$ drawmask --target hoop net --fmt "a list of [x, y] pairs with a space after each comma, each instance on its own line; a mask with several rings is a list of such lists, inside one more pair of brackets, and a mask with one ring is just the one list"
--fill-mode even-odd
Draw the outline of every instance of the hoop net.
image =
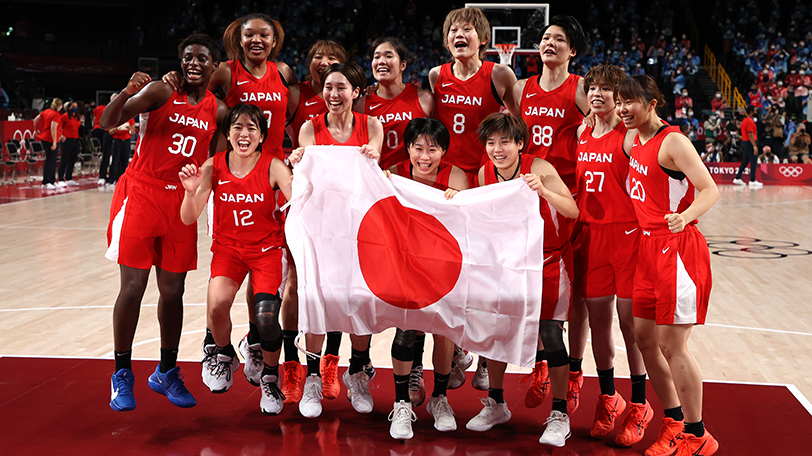
[[512, 43], [495, 43], [500, 59], [500, 63], [504, 65], [512, 66], [512, 58], [515, 50], [518, 44]]

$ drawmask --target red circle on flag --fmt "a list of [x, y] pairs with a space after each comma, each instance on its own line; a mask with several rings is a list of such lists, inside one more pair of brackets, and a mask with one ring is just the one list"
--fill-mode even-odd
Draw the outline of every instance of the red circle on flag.
[[369, 288], [376, 297], [389, 304], [403, 309], [420, 309], [435, 303], [451, 291], [457, 283], [462, 265], [462, 255], [458, 242], [438, 219], [423, 212], [402, 206], [395, 196], [377, 201], [368, 211], [361, 222], [357, 235], [360, 269]]

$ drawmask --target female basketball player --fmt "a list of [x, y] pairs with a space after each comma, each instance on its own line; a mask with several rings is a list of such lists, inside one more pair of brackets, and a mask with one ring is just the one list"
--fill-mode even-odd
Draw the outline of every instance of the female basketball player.
[[[516, 77], [512, 69], [507, 66], [483, 60], [491, 37], [491, 29], [487, 17], [477, 8], [463, 8], [451, 11], [446, 17], [443, 26], [444, 44], [453, 57], [452, 62], [433, 68], [429, 74], [429, 80], [436, 104], [436, 112], [434, 116], [450, 129], [452, 136], [446, 159], [449, 163], [458, 167], [468, 174], [470, 184], [474, 182], [478, 171], [487, 158], [481, 143], [477, 141], [476, 128], [486, 116], [513, 104], [511, 88], [516, 83]], [[458, 351], [455, 357], [451, 388], [458, 388], [465, 380], [465, 369], [473, 362], [473, 357], [466, 352]], [[481, 358], [471, 384], [477, 389], [487, 389], [487, 369]]]
[[379, 164], [383, 170], [409, 159], [404, 142], [404, 131], [410, 120], [421, 117], [429, 117], [434, 109], [434, 99], [431, 92], [403, 82], [403, 74], [408, 64], [408, 50], [401, 40], [395, 37], [380, 37], [373, 42], [370, 48], [372, 72], [377, 82], [374, 92], [359, 99], [354, 109], [379, 119], [384, 127], [384, 139]]
[[[390, 167], [388, 171], [444, 191], [447, 198], [451, 198], [457, 192], [468, 188], [468, 180], [466, 175], [461, 169], [442, 161], [450, 142], [449, 132], [439, 120], [426, 118], [418, 118], [410, 121], [404, 129], [402, 138], [408, 153], [408, 159]], [[411, 406], [420, 406], [425, 398], [425, 392], [414, 399], [414, 378], [415, 370], [413, 364], [417, 355], [414, 349], [416, 338], [425, 334], [416, 330], [402, 330], [398, 327], [391, 349], [396, 396], [394, 408], [389, 417], [391, 422], [390, 435], [396, 439], [407, 439], [413, 437], [411, 422], [416, 418]], [[452, 409], [448, 403], [446, 395], [455, 345], [448, 338], [438, 335], [434, 335], [433, 363], [434, 367], [434, 389], [426, 410], [434, 417], [436, 430], [451, 431], [456, 430], [456, 423]], [[422, 386], [422, 359], [418, 380], [418, 386]]]
[[[355, 62], [331, 64], [322, 74], [324, 85], [322, 95], [328, 109], [327, 113], [315, 117], [304, 124], [299, 134], [299, 147], [293, 151], [290, 157], [291, 163], [295, 164], [299, 162], [305, 152], [305, 147], [312, 145], [337, 145], [358, 146], [363, 154], [375, 160], [379, 160], [383, 134], [382, 123], [374, 117], [352, 111], [352, 106], [366, 85], [366, 78], [362, 69]], [[352, 355], [349, 368], [344, 375], [343, 380], [348, 389], [348, 395], [355, 410], [361, 413], [370, 413], [374, 404], [367, 385], [370, 378], [365, 371], [365, 366], [370, 363], [369, 354], [369, 346], [370, 336], [349, 335], [352, 345]], [[324, 339], [323, 335], [306, 334], [307, 351], [317, 356], [308, 358], [308, 374], [299, 408], [304, 417], [317, 417], [321, 414], [322, 384], [319, 365], [321, 349]]]
[[[287, 64], [275, 60], [283, 45], [285, 33], [279, 22], [262, 13], [251, 13], [232, 22], [223, 33], [223, 40], [229, 60], [220, 65], [212, 76], [208, 88], [231, 108], [242, 102], [258, 106], [266, 118], [268, 132], [262, 152], [284, 160], [283, 144], [286, 119], [293, 116], [297, 105], [288, 88], [299, 82]], [[254, 294], [250, 280], [246, 291], [249, 316], [249, 332], [239, 343], [239, 349], [245, 361], [244, 373], [248, 382], [258, 387], [263, 367], [260, 340], [255, 321]], [[240, 364], [229, 336], [226, 346], [216, 350], [210, 331], [220, 331], [220, 328], [207, 328], [207, 333], [203, 346], [204, 361], [203, 372], [224, 372], [232, 370], [231, 365]], [[299, 361], [290, 364], [286, 370], [286, 389], [291, 388], [290, 394], [295, 396], [300, 379]], [[177, 73], [171, 73], [163, 79], [179, 84]], [[216, 369], [208, 365], [218, 362], [230, 364]], [[295, 321], [296, 309], [286, 305], [286, 311], [293, 312]], [[229, 318], [228, 329], [232, 325]]]
[[[569, 224], [564, 218], [578, 218], [578, 208], [568, 189], [551, 164], [544, 159], [521, 153], [528, 139], [527, 126], [521, 118], [499, 113], [487, 116], [476, 131], [490, 159], [490, 163], [483, 165], [478, 174], [478, 182], [483, 186], [522, 177], [531, 189], [537, 192], [542, 200], [540, 206], [541, 215], [544, 221], [544, 256], [542, 301], [539, 328], [540, 338], [544, 345], [547, 358], [550, 362], [550, 374], [554, 408], [546, 422], [547, 426], [539, 442], [560, 447], [570, 435], [570, 423], [566, 408], [567, 380], [567, 352], [563, 340], [563, 325], [566, 321], [571, 303], [572, 252], [569, 237]], [[469, 430], [486, 431], [495, 425], [509, 421], [511, 414], [504, 400], [502, 383], [507, 363], [489, 360], [489, 395], [481, 412], [465, 425]]]
[[628, 158], [623, 148], [624, 139], [630, 134], [615, 111], [614, 89], [627, 76], [619, 67], [612, 65], [600, 65], [592, 69], [583, 77], [590, 108], [595, 115], [595, 123], [592, 127], [583, 125], [578, 128], [578, 137], [576, 175], [579, 216], [578, 230], [573, 240], [575, 263], [580, 265], [579, 295], [584, 298], [587, 307], [592, 345], [601, 390], [590, 435], [599, 438], [610, 433], [626, 407], [626, 400], [615, 390], [614, 379], [613, 302], [617, 294], [617, 311], [631, 373], [632, 393], [628, 413], [615, 440], [618, 445], [628, 447], [640, 441], [653, 415], [653, 410], [646, 400], [645, 365], [634, 339], [634, 322], [632, 314], [632, 294], [640, 233], [639, 225], [626, 189], [626, 183], [629, 171]]
[[623, 80], [616, 89], [619, 115], [628, 129], [636, 129], [638, 133], [626, 150], [630, 150], [629, 175], [630, 194], [642, 233], [634, 282], [633, 307], [636, 340], [644, 359], [654, 388], [665, 409], [664, 423], [657, 441], [646, 451], [646, 455], [713, 455], [718, 448], [718, 443], [704, 428], [702, 417], [702, 381], [698, 366], [686, 346], [694, 324], [704, 324], [712, 282], [709, 253], [705, 239], [696, 227], [696, 220], [710, 209], [719, 196], [717, 187], [689, 140], [675, 127], [665, 126], [655, 110], [665, 102], [652, 77], [641, 75]]
[[[236, 294], [249, 270], [256, 301], [256, 319], [264, 360], [261, 378], [261, 411], [267, 414], [277, 414], [282, 411], [284, 397], [279, 387], [279, 354], [282, 344], [282, 331], [278, 320], [281, 304], [278, 294], [282, 279], [282, 262], [284, 238], [282, 225], [275, 215], [275, 192], [280, 189], [286, 198], [290, 198], [290, 169], [279, 159], [268, 153], [261, 153], [267, 130], [267, 119], [259, 107], [240, 103], [230, 110], [226, 118], [230, 148], [209, 159], [199, 168], [194, 164], [186, 164], [178, 174], [186, 192], [180, 213], [183, 224], [194, 225], [213, 192], [213, 233], [211, 270], [208, 292], [207, 322], [217, 347], [216, 356], [232, 357], [218, 352], [230, 342], [230, 311]], [[239, 365], [215, 362], [204, 366], [203, 379], [213, 392], [226, 392], [232, 384], [232, 375]]]
[[197, 403], [181, 381], [176, 363], [183, 318], [183, 295], [186, 272], [196, 268], [197, 252], [197, 228], [183, 224], [179, 216], [183, 195], [177, 172], [186, 164], [201, 165], [218, 147], [218, 140], [224, 144], [222, 136], [215, 139], [218, 125], [227, 112], [227, 106], [207, 90], [210, 78], [220, 60], [218, 44], [205, 34], [192, 34], [178, 46], [184, 82], [182, 91], [176, 92], [169, 85], [159, 82], [150, 83], [150, 77], [144, 73], [135, 73], [124, 90], [105, 108], [100, 124], [105, 129], [114, 128], [141, 112], [141, 131], [134, 158], [116, 187], [111, 208], [106, 258], [119, 262], [121, 285], [113, 316], [116, 371], [112, 378], [112, 395], [110, 405], [116, 411], [132, 410], [136, 406], [133, 391], [134, 377], [131, 368], [132, 345], [140, 310], [141, 300], [147, 285], [150, 269], [154, 264], [159, 292], [158, 313], [161, 329], [161, 362], [149, 379], [150, 388], [167, 396], [173, 404], [182, 407], [192, 407]]
[[[571, 16], [555, 16], [541, 32], [539, 51], [543, 65], [543, 74], [519, 81], [513, 86], [512, 97], [515, 102], [512, 113], [521, 116], [528, 126], [530, 137], [524, 152], [545, 159], [553, 165], [571, 192], [575, 195], [576, 130], [589, 110], [583, 78], [569, 72], [569, 65], [572, 59], [584, 53], [588, 45], [588, 39], [577, 19]], [[580, 363], [585, 348], [587, 327], [586, 310], [582, 301], [576, 296], [568, 325], [571, 354], [577, 359], [570, 363], [570, 381], [568, 391], [568, 413], [572, 413], [577, 409], [579, 391], [583, 381]], [[537, 356], [537, 363], [532, 376], [533, 380], [525, 398], [525, 405], [531, 408], [539, 406], [545, 399], [549, 383], [548, 370], [549, 360], [545, 360], [541, 344]]]

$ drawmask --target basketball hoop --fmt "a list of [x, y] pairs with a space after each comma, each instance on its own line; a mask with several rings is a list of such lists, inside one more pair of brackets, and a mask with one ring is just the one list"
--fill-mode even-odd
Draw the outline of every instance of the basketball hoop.
[[516, 43], [496, 43], [495, 46], [497, 49], [500, 59], [500, 63], [504, 65], [512, 66], [512, 58], [517, 45]]

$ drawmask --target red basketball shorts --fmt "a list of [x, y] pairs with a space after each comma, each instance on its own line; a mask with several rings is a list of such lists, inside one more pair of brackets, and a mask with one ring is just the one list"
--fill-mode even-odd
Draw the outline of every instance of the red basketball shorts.
[[581, 296], [587, 298], [595, 298], [613, 295], [626, 299], [631, 299], [633, 295], [635, 269], [637, 264], [637, 249], [639, 244], [640, 230], [637, 222], [627, 222], [623, 223], [601, 224], [580, 223], [577, 237], [573, 243], [575, 262], [579, 267], [578, 289]]
[[712, 283], [709, 251], [705, 239], [695, 226], [689, 225], [680, 233], [671, 233], [666, 229], [655, 231], [643, 231], [640, 243], [633, 296], [633, 315], [637, 317], [653, 320], [658, 324], [703, 324], [705, 320]]
[[571, 244], [567, 241], [562, 248], [552, 251], [543, 251], [544, 260], [543, 267], [542, 298], [542, 303], [540, 320], [548, 320], [567, 321], [572, 301], [572, 287], [573, 265]]
[[180, 218], [180, 207], [184, 193], [182, 184], [163, 181], [132, 172], [128, 170], [119, 180], [113, 196], [107, 233], [108, 247], [105, 257], [122, 265], [140, 269], [148, 269], [154, 266], [170, 272], [181, 273], [196, 269], [197, 259], [197, 223], [188, 226], [183, 224]]
[[283, 283], [283, 260], [286, 256], [283, 248], [275, 247], [247, 246], [243, 247], [221, 244], [213, 239], [211, 250], [212, 254], [210, 278], [221, 276], [228, 277], [240, 285], [250, 271], [250, 280], [254, 293], [280, 294], [280, 288]]

